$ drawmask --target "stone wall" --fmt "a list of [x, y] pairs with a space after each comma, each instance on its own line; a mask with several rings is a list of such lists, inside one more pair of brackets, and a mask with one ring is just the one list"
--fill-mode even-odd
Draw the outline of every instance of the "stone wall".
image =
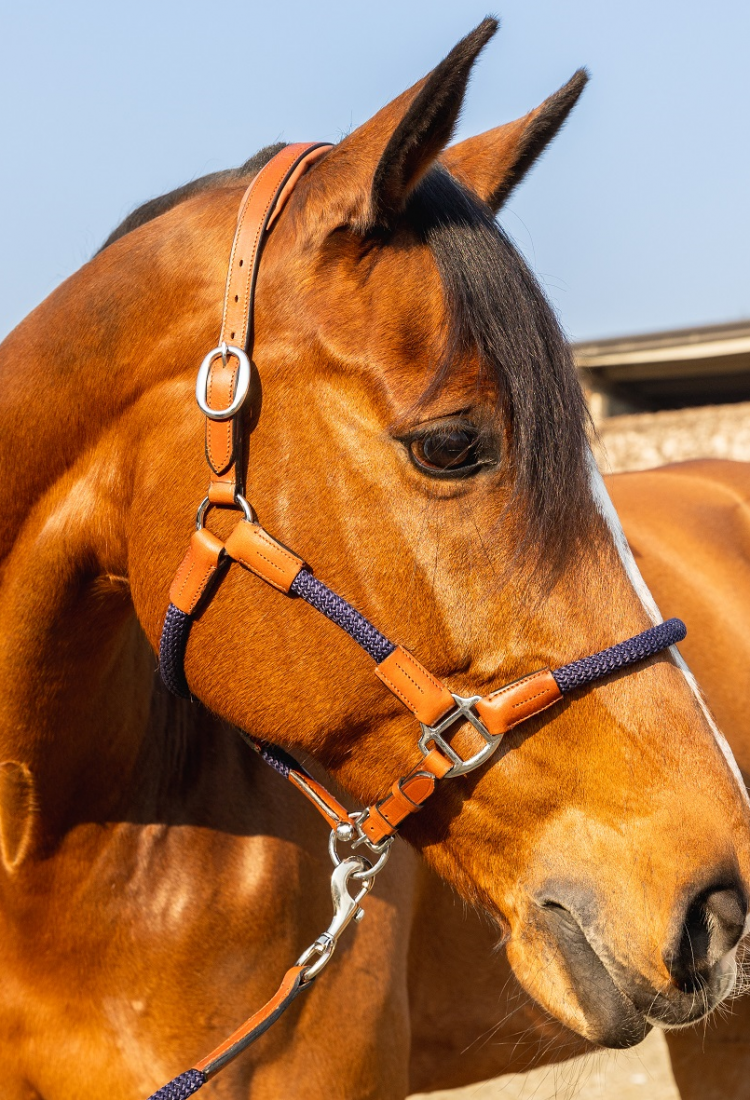
[[750, 402], [608, 417], [596, 423], [599, 439], [593, 446], [601, 468], [606, 472], [644, 469], [668, 463], [703, 457], [723, 458], [750, 461]]

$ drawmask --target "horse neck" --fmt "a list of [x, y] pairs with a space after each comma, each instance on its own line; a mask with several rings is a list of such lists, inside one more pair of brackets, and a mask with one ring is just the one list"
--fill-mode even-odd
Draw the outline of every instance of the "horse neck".
[[[223, 273], [211, 257], [225, 254], [214, 238], [231, 236], [231, 220], [204, 207], [195, 216], [203, 220], [202, 233], [194, 233], [194, 255], [184, 255], [184, 240], [147, 226], [103, 252], [55, 292], [0, 346], [0, 467], [7, 496], [0, 536], [0, 798], [11, 788], [11, 813], [33, 809], [40, 836], [56, 837], [83, 814], [96, 821], [109, 818], [137, 770], [149, 725], [154, 723], [154, 657], [137, 622], [130, 597], [128, 574], [128, 536], [133, 464], [139, 441], [132, 437], [132, 410], [173, 382], [185, 362], [195, 362], [218, 321]], [[173, 274], [187, 269], [200, 273], [190, 282]], [[192, 307], [187, 324], [179, 321], [185, 299]]]

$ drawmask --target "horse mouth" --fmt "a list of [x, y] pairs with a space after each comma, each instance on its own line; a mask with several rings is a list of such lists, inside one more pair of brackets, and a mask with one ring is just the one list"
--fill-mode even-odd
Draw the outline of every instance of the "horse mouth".
[[553, 939], [557, 952], [562, 958], [567, 977], [586, 1020], [586, 1038], [600, 1046], [615, 1049], [625, 1049], [640, 1043], [654, 1026], [637, 1007], [629, 994], [616, 982], [600, 956], [589, 941], [581, 925], [572, 912], [557, 903], [545, 902], [542, 906], [539, 915], [540, 930], [546, 939]]
[[698, 983], [691, 990], [681, 990], [676, 985], [659, 991], [644, 977], [609, 961], [605, 949], [597, 945], [595, 936], [586, 930], [585, 922], [568, 909], [555, 902], [545, 901], [539, 910], [539, 928], [547, 940], [553, 939], [557, 955], [561, 958], [573, 993], [585, 1017], [587, 1038], [600, 1046], [613, 1049], [624, 1049], [639, 1044], [654, 1027], [666, 1030], [690, 1026], [705, 1017], [734, 990], [737, 968], [733, 958], [727, 958], [707, 982]]

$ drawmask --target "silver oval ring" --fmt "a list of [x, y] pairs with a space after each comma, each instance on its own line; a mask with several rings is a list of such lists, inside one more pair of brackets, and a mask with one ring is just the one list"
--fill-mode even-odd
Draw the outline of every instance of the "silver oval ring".
[[[241, 349], [235, 346], [223, 344], [215, 348], [206, 355], [199, 369], [196, 382], [196, 400], [200, 409], [209, 419], [218, 421], [230, 419], [239, 411], [247, 396], [250, 384], [250, 362], [246, 353]], [[236, 392], [230, 404], [224, 409], [216, 410], [209, 407], [207, 403], [207, 389], [210, 367], [214, 360], [220, 356], [226, 361], [227, 354], [236, 357], [239, 364], [239, 368], [236, 383]]]
[[[352, 879], [359, 881], [367, 881], [375, 877], [382, 869], [389, 857], [393, 838], [392, 836], [373, 865], [365, 856], [354, 857], [360, 859], [363, 865], [362, 869], [352, 874]], [[337, 850], [337, 838], [335, 829], [332, 829], [329, 839], [329, 853], [335, 868], [343, 861]]]
[[[241, 494], [237, 493], [234, 499], [243, 512], [246, 520], [252, 523], [257, 523], [257, 517], [252, 507], [249, 503]], [[201, 502], [198, 508], [196, 516], [196, 529], [201, 530], [204, 525], [204, 519], [206, 514], [210, 508], [215, 506], [210, 500], [207, 495]]]

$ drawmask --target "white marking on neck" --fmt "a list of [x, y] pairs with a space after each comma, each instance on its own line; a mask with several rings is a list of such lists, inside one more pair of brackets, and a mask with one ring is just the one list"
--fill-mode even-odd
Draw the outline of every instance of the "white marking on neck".
[[[608, 526], [628, 577], [636, 593], [652, 622], [656, 624], [662, 621], [662, 617], [652, 595], [641, 574], [627, 540], [618, 515], [614, 507], [592, 453], [589, 451], [590, 476], [593, 495], [598, 508]], [[729, 744], [718, 728], [708, 708], [694, 676], [676, 647], [672, 646], [670, 650], [675, 663], [681, 670], [704, 715], [707, 722], [736, 779], [746, 801], [750, 804], [750, 797]]]

